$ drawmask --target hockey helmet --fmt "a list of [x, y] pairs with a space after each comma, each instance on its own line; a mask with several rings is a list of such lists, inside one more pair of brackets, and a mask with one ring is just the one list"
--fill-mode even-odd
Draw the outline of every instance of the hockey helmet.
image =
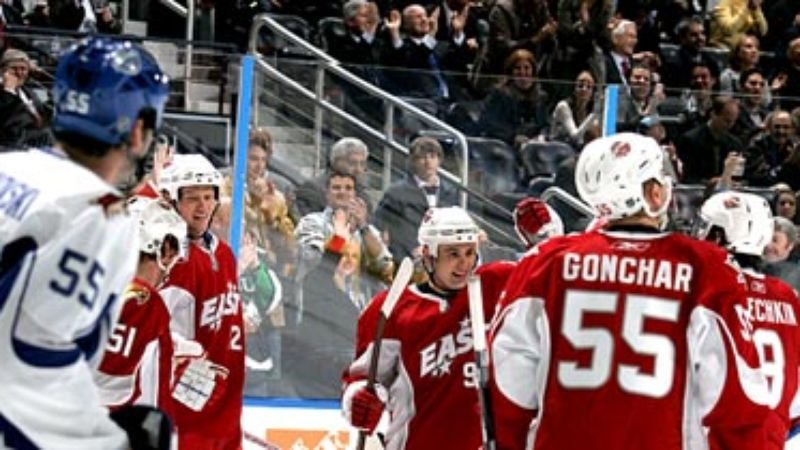
[[159, 126], [169, 93], [169, 79], [161, 70], [155, 58], [142, 47], [129, 41], [97, 37], [93, 37], [78, 43], [61, 56], [55, 74], [54, 93], [55, 113], [52, 126], [55, 133], [72, 132], [112, 146], [120, 145], [126, 141], [134, 123], [140, 117], [153, 122], [147, 125], [155, 128]]
[[439, 245], [472, 243], [478, 245], [480, 230], [465, 209], [459, 207], [430, 208], [424, 216], [418, 232], [418, 240], [421, 245], [428, 248], [432, 255], [438, 255], [438, 249]]
[[164, 168], [158, 181], [159, 189], [167, 191], [171, 200], [178, 201], [180, 188], [196, 186], [210, 186], [215, 188], [215, 194], [217, 199], [219, 199], [219, 194], [222, 183], [222, 175], [211, 163], [205, 156], [198, 154], [175, 154], [171, 162]]
[[174, 210], [171, 206], [160, 200], [138, 196], [128, 199], [128, 210], [137, 218], [139, 227], [139, 250], [143, 253], [155, 256], [160, 268], [166, 271], [172, 267], [163, 267], [161, 261], [163, 244], [170, 238], [174, 239], [178, 254], [173, 263], [180, 259], [186, 258], [188, 249], [187, 232], [187, 226], [184, 220]]
[[[617, 219], [630, 216], [642, 211], [651, 217], [661, 217], [669, 206], [672, 190], [672, 179], [664, 173], [664, 155], [657, 142], [652, 138], [633, 133], [619, 133], [593, 140], [584, 147], [578, 159], [575, 174], [576, 187], [582, 199], [595, 209], [598, 215], [610, 219]], [[651, 179], [656, 181], [667, 188], [667, 197], [659, 210], [652, 210], [645, 201], [643, 184]]]
[[725, 246], [730, 252], [762, 257], [765, 247], [772, 241], [774, 230], [773, 215], [767, 200], [755, 194], [729, 191], [718, 193], [706, 200], [700, 209], [694, 225], [694, 235], [700, 239], [707, 239], [713, 227], [719, 227], [725, 234]]

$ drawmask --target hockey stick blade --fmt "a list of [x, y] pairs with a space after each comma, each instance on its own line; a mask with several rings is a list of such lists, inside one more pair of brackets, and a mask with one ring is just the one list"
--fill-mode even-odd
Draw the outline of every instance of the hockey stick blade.
[[279, 446], [274, 445], [259, 437], [243, 429], [243, 436], [245, 440], [254, 444], [258, 446], [259, 448], [267, 450], [281, 450]]
[[409, 257], [405, 257], [402, 261], [384, 302], [381, 309], [381, 314], [386, 318], [388, 318], [394, 308], [402, 293], [410, 281], [413, 274], [414, 266], [412, 261]]

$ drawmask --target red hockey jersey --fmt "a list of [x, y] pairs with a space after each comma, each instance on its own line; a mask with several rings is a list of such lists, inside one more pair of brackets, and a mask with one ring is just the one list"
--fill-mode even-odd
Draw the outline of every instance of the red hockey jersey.
[[170, 319], [169, 314], [159, 293], [146, 281], [135, 278], [125, 291], [120, 316], [109, 337], [96, 377], [103, 404], [113, 409], [133, 404], [155, 405], [172, 417], [171, 396], [173, 344], [169, 328]]
[[[240, 425], [244, 382], [244, 341], [242, 307], [240, 300], [235, 259], [229, 245], [209, 233], [205, 233], [203, 247], [195, 243], [190, 245], [188, 257], [174, 266], [161, 293], [170, 312], [172, 331], [188, 339], [194, 340], [202, 345], [210, 361], [227, 369], [229, 375], [223, 380], [219, 380], [215, 396], [201, 411], [196, 412], [177, 402], [174, 406], [180, 448], [194, 448], [199, 445], [203, 448], [237, 448], [241, 440], [241, 429]], [[185, 439], [188, 435], [206, 440], [209, 444], [197, 444], [195, 439], [189, 445]]]
[[[404, 291], [387, 322], [383, 336], [377, 380], [390, 391], [387, 407], [391, 418], [386, 437], [386, 450], [476, 449], [482, 444], [477, 392], [477, 375], [473, 349], [467, 291], [466, 287], [449, 299], [421, 291], [418, 286], [410, 286]], [[377, 295], [359, 318], [356, 341], [356, 359], [344, 373], [344, 382], [349, 385], [366, 378], [377, 321], [387, 291]], [[513, 268], [513, 263], [496, 262], [482, 266], [476, 271], [481, 277], [485, 316], [490, 316], [507, 278]]]
[[760, 426], [768, 411], [765, 406], [766, 380], [755, 368], [759, 365], [752, 342], [752, 327], [741, 310], [746, 304], [742, 275], [723, 251], [713, 245], [676, 234], [601, 231], [556, 238], [529, 252], [511, 276], [493, 326], [491, 339], [493, 394], [499, 448], [545, 450], [656, 449], [660, 450], [708, 448], [704, 427], [716, 429], [728, 449], [763, 448], [765, 436]]
[[771, 448], [783, 449], [790, 424], [800, 418], [800, 397], [798, 397], [798, 373], [800, 367], [800, 301], [794, 289], [780, 279], [745, 270], [748, 294], [747, 305], [747, 313], [755, 329], [752, 336], [759, 358], [762, 372], [766, 377], [769, 385], [768, 396], [768, 405], [779, 417], [779, 421], [770, 422], [770, 436]]

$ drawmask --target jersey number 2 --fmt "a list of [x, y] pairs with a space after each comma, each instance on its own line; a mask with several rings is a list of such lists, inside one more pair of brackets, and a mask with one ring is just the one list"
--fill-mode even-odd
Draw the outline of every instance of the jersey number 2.
[[[653, 357], [653, 373], [642, 373], [641, 367], [619, 362], [616, 374], [617, 382], [622, 389], [628, 392], [655, 398], [664, 397], [673, 386], [675, 346], [669, 337], [644, 331], [645, 319], [677, 322], [679, 313], [679, 303], [673, 300], [646, 295], [628, 294], [623, 299], [622, 338], [636, 354]], [[583, 317], [589, 314], [614, 314], [618, 312], [620, 295], [615, 292], [605, 292], [570, 290], [566, 294], [561, 333], [575, 349], [593, 351], [589, 367], [581, 367], [577, 361], [562, 361], [558, 363], [557, 376], [561, 385], [568, 388], [587, 389], [598, 388], [606, 383], [611, 376], [614, 359], [614, 334], [601, 326], [584, 326]]]

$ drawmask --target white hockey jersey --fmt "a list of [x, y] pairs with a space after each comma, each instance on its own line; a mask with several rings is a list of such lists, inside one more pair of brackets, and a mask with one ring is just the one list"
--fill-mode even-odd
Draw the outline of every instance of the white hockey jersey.
[[70, 161], [56, 150], [0, 153], [0, 362], [0, 448], [118, 449], [127, 447], [126, 434], [109, 419], [107, 409], [101, 406], [92, 376], [110, 328], [116, 320], [120, 303], [119, 297], [134, 273], [138, 255], [136, 222], [126, 214], [120, 194], [92, 172]]

